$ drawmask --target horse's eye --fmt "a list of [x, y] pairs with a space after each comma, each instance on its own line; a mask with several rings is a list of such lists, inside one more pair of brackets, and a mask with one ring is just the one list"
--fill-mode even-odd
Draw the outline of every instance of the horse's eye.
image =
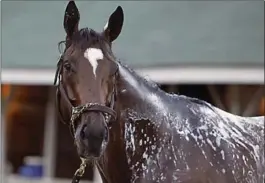
[[71, 70], [71, 66], [70, 63], [66, 62], [67, 63], [63, 63], [65, 64], [63, 65], [66, 70], [69, 71]]

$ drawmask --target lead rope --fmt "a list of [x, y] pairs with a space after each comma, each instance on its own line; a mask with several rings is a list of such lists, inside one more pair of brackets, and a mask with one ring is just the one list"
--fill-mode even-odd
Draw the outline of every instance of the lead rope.
[[[79, 183], [85, 172], [86, 167], [87, 163], [87, 160], [83, 158], [80, 157], [81, 161], [81, 163], [79, 167], [76, 171], [73, 177], [72, 182], [73, 183]], [[96, 163], [96, 167], [97, 167], [101, 175], [101, 177], [104, 182], [108, 182], [105, 175], [103, 171], [98, 163]]]

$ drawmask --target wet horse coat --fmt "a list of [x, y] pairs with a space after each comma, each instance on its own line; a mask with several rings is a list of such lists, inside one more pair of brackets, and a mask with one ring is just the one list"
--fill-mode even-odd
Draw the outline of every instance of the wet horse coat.
[[261, 183], [264, 179], [265, 166], [264, 163], [264, 117], [254, 117], [250, 118], [237, 116], [221, 110], [201, 100], [178, 95], [168, 94], [158, 88], [154, 83], [143, 78], [127, 67], [119, 62], [119, 76], [117, 79], [117, 87], [118, 93], [115, 108], [118, 115], [117, 121], [113, 122], [113, 126], [110, 130], [110, 138], [107, 149], [100, 161], [102, 170], [107, 178], [109, 183], [122, 183], [126, 182], [153, 183], [158, 182], [173, 183]]
[[104, 183], [245, 183], [262, 183], [265, 171], [264, 162], [264, 117], [245, 118], [227, 113], [201, 100], [178, 95], [168, 94], [161, 90], [156, 84], [141, 77], [133, 71], [116, 60], [111, 48], [112, 42], [117, 38], [121, 31], [123, 23], [123, 11], [120, 6], [111, 14], [103, 32], [99, 33], [91, 29], [79, 29], [79, 23], [80, 17], [78, 9], [73, 1], [69, 1], [65, 11], [64, 22], [64, 27], [66, 34], [66, 47], [58, 63], [55, 81], [59, 80], [57, 96], [58, 111], [63, 121], [70, 121], [70, 126], [73, 133], [79, 156], [86, 159], [95, 160], [98, 167]]

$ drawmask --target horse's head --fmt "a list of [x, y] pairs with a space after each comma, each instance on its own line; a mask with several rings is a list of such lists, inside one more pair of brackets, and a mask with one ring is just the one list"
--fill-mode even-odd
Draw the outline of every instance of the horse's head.
[[[91, 29], [79, 29], [78, 27], [80, 16], [74, 1], [70, 1], [66, 7], [63, 26], [66, 32], [66, 47], [59, 64], [60, 75], [59, 92], [64, 93], [72, 108], [71, 119], [71, 124], [78, 150], [79, 155], [86, 158], [91, 157], [99, 157], [103, 152], [108, 140], [108, 123], [111, 117], [115, 117], [115, 113], [113, 110], [113, 106], [115, 91], [115, 78], [118, 68], [118, 67], [111, 49], [111, 43], [117, 38], [121, 31], [123, 23], [123, 11], [121, 7], [118, 7], [111, 15], [103, 31], [99, 33]], [[66, 102], [60, 105], [65, 105]]]

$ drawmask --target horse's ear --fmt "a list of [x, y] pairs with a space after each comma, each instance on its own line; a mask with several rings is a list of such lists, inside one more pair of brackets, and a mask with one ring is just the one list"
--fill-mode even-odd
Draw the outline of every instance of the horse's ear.
[[64, 21], [63, 26], [64, 24], [64, 28], [68, 37], [71, 38], [72, 35], [77, 31], [78, 31], [78, 26], [80, 18], [80, 15], [77, 7], [74, 1], [70, 0], [65, 10]]
[[114, 12], [110, 16], [108, 21], [104, 27], [104, 34], [109, 41], [111, 42], [115, 40], [119, 35], [122, 29], [124, 19], [123, 8], [122, 10], [121, 6], [118, 6]]

